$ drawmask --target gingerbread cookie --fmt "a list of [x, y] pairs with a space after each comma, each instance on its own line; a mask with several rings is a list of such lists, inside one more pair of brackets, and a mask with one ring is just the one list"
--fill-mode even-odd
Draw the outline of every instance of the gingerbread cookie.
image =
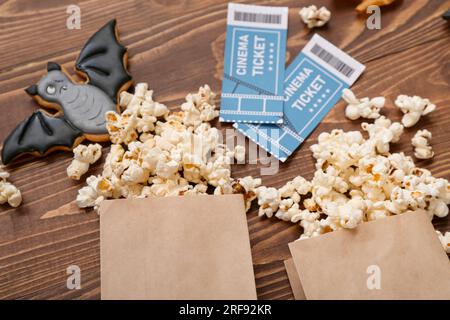
[[43, 107], [57, 110], [57, 114], [51, 115], [42, 111], [37, 111], [27, 119], [18, 125], [5, 140], [2, 152], [2, 159], [4, 164], [25, 153], [29, 153], [39, 156], [43, 156], [55, 150], [69, 150], [73, 148], [85, 139], [96, 142], [108, 140], [105, 115], [106, 111], [117, 111], [120, 92], [127, 89], [131, 84], [131, 77], [127, 71], [127, 49], [119, 43], [115, 20], [111, 20], [91, 37], [81, 51], [75, 65], [77, 73], [86, 78], [86, 83], [78, 83], [57, 63], [49, 62], [47, 66], [47, 74], [36, 84], [31, 86], [25, 90], [30, 95]]

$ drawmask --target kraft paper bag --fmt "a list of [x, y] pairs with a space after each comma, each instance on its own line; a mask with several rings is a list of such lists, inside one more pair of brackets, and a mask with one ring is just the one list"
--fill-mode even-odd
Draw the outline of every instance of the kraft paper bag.
[[309, 239], [292, 242], [289, 246], [300, 283], [307, 299], [450, 299], [450, 262], [440, 243], [429, 218], [423, 213], [408, 213], [371, 222], [364, 223], [352, 230], [340, 230]]
[[103, 201], [100, 210], [101, 289], [101, 299], [256, 299], [256, 290], [245, 209], [242, 195], [227, 195], [221, 196], [199, 195], [193, 196]]

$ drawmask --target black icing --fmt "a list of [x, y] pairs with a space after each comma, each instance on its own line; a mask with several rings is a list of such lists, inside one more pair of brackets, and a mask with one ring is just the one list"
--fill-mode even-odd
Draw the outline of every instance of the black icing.
[[449, 10], [445, 12], [442, 17], [446, 20], [449, 21], [450, 21], [450, 10]]
[[5, 140], [2, 151], [2, 160], [4, 164], [8, 164], [11, 160], [24, 153], [38, 152], [40, 155], [44, 155], [51, 147], [63, 147], [72, 148], [76, 138], [82, 135], [82, 132], [73, 126], [66, 120], [60, 117], [53, 117], [41, 111], [35, 111], [30, 117], [19, 124], [10, 134]]
[[29, 95], [33, 96], [38, 94], [38, 86], [35, 84], [25, 89], [25, 90]]
[[124, 56], [126, 53], [126, 48], [117, 41], [116, 34], [116, 20], [113, 19], [100, 29], [90, 38], [81, 51], [76, 63], [77, 70], [86, 73], [89, 79], [89, 84], [96, 86], [106, 93], [116, 104], [117, 102], [117, 93], [124, 84], [131, 80], [131, 76], [128, 73], [124, 65]]

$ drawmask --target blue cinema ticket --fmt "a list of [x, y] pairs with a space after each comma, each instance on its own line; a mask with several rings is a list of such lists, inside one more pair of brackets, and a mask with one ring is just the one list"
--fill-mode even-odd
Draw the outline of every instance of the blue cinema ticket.
[[222, 85], [220, 121], [227, 122], [276, 123], [283, 123], [283, 88], [288, 11], [287, 7], [276, 7], [258, 6], [229, 3], [228, 8], [227, 30], [225, 47], [224, 76]]
[[312, 38], [301, 52], [289, 66], [286, 71], [286, 76], [284, 82], [284, 123], [279, 125], [275, 124], [258, 124], [236, 123], [234, 127], [281, 161], [285, 161], [293, 152], [309, 135], [341, 97], [343, 89], [349, 87], [354, 83], [364, 70], [365, 66], [358, 62], [323, 38], [316, 34]]

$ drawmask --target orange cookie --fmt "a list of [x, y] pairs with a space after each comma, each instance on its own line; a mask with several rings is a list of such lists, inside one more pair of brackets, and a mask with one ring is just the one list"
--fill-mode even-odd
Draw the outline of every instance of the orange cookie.
[[368, 7], [373, 5], [378, 6], [383, 6], [388, 5], [394, 2], [396, 0], [364, 0], [356, 7], [356, 11], [357, 11], [360, 13], [366, 13], [366, 11]]

